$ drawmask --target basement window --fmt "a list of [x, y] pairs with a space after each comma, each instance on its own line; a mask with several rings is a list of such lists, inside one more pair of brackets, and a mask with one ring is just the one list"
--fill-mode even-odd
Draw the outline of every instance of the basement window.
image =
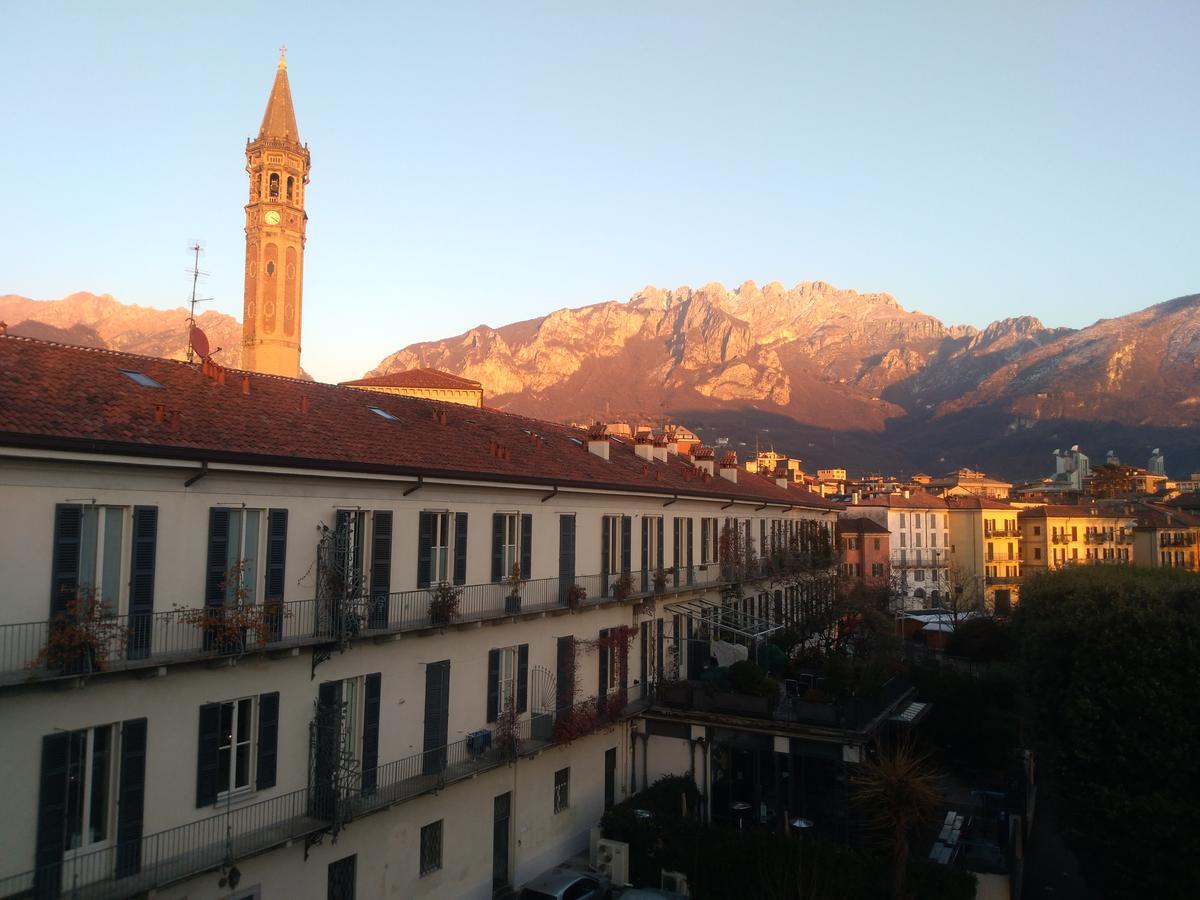
[[395, 422], [399, 422], [400, 420], [389, 412], [378, 407], [371, 406], [367, 408], [377, 415], [387, 420]]
[[141, 372], [133, 370], [119, 369], [118, 371], [135, 383], [141, 386], [152, 388], [162, 388], [161, 384], [149, 376]]

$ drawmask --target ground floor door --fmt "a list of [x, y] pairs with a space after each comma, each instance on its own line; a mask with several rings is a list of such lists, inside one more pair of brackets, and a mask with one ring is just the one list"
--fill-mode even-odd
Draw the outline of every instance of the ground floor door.
[[509, 886], [510, 878], [510, 849], [511, 791], [495, 797], [494, 802], [493, 857], [493, 890], [497, 891]]

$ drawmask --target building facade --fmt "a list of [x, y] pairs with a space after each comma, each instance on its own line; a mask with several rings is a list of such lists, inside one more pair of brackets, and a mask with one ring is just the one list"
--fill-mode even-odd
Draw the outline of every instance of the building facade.
[[249, 201], [245, 208], [246, 255], [242, 355], [242, 366], [249, 371], [299, 378], [300, 366], [304, 255], [308, 217], [304, 206], [311, 162], [308, 146], [300, 143], [285, 60], [282, 54], [257, 138], [246, 142], [246, 168], [249, 178]]
[[890, 532], [890, 574], [895, 604], [898, 609], [915, 609], [944, 605], [949, 587], [950, 527], [947, 501], [925, 492], [904, 490], [858, 499], [847, 508], [847, 515], [869, 517]]
[[773, 552], [833, 533], [832, 505], [787, 483], [711, 470], [714, 462], [507, 414], [169, 361], [0, 336], [0, 370], [8, 387], [0, 415], [0, 495], [23, 524], [0, 548], [8, 598], [0, 617], [0, 698], [6, 723], [0, 754], [9, 779], [8, 814], [0, 826], [0, 895], [122, 897], [157, 891], [173, 897], [487, 897], [583, 850], [603, 811], [673, 762], [638, 754], [653, 686], [693, 671], [711, 658], [713, 628], [733, 609], [771, 627], [802, 627], [804, 617], [828, 606], [828, 578], [772, 582], [770, 564], [752, 567], [722, 551], [733, 533]]
[[1021, 533], [1020, 546], [1023, 552], [1022, 570], [1029, 573], [1076, 564], [1132, 564], [1135, 517], [1131, 509], [1121, 506], [1047, 504], [1022, 510], [1017, 516]]
[[1018, 598], [1021, 577], [1022, 551], [1019, 509], [1005, 502], [982, 496], [948, 496], [947, 501], [950, 525], [950, 589], [960, 609], [979, 609], [1006, 615]]
[[888, 588], [891, 583], [891, 558], [890, 535], [886, 527], [866, 516], [854, 516], [844, 513], [839, 519], [837, 529], [840, 554], [839, 590], [850, 591], [857, 585], [872, 588]]

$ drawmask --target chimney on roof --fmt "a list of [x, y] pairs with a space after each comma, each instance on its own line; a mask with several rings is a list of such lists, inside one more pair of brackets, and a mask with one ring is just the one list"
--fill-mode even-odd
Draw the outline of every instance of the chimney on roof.
[[712, 476], [714, 472], [714, 452], [712, 448], [698, 444], [691, 447], [691, 452], [694, 465], [706, 475]]
[[652, 446], [654, 459], [660, 462], [666, 463], [667, 458], [667, 448], [668, 444], [665, 435], [660, 435], [654, 438]]
[[789, 486], [789, 479], [785, 477], [777, 477], [774, 479], [777, 486], [786, 490]]
[[586, 446], [589, 452], [607, 461], [609, 457], [609, 443], [606, 433], [606, 425], [596, 422], [587, 429]]
[[643, 460], [650, 461], [654, 458], [652, 443], [652, 439], [649, 433], [645, 432], [639, 432], [635, 437], [635, 452], [638, 458]]
[[861, 498], [861, 494], [858, 490], [854, 490], [851, 495], [852, 505], [859, 505]]
[[719, 471], [720, 475], [727, 480], [736, 483], [738, 475], [738, 466], [737, 455], [735, 451], [728, 451], [722, 455]]
[[162, 423], [165, 416], [165, 405], [159, 403], [155, 404], [154, 415], [154, 423]]
[[8, 326], [6, 322], [0, 320], [0, 336], [6, 335]]
[[309, 405], [309, 400], [307, 395], [301, 395], [299, 407], [301, 413], [305, 415], [308, 411]]
[[250, 375], [242, 375], [241, 389], [242, 393], [247, 396], [250, 394]]
[[902, 495], [904, 499], [909, 499], [911, 495], [911, 491], [907, 488], [902, 491]]

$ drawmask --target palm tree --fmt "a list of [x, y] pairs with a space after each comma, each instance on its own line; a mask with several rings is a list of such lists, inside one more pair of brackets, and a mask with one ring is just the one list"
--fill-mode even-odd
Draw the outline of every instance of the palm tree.
[[881, 835], [891, 851], [891, 895], [894, 900], [903, 900], [910, 836], [916, 827], [933, 819], [941, 808], [942, 800], [938, 772], [927, 762], [927, 757], [917, 751], [906, 738], [889, 747], [876, 746], [874, 754], [868, 754], [850, 781], [854, 788], [853, 801], [865, 811], [865, 825]]

